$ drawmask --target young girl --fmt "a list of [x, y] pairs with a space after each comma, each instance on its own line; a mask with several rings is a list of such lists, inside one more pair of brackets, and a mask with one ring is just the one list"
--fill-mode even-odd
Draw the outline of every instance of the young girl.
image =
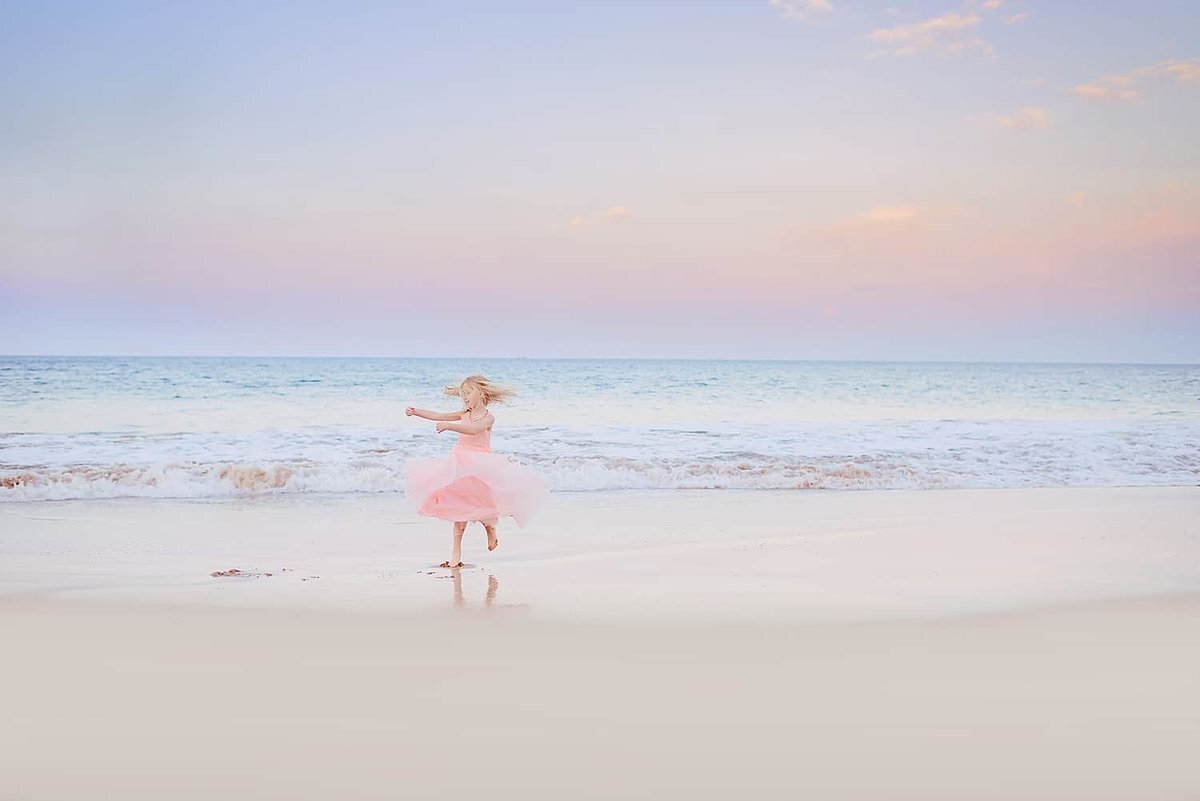
[[405, 492], [409, 502], [417, 506], [417, 513], [454, 522], [452, 556], [441, 567], [462, 567], [462, 538], [469, 522], [478, 521], [484, 526], [488, 539], [488, 550], [492, 552], [499, 544], [495, 529], [500, 516], [512, 516], [520, 527], [540, 508], [548, 492], [548, 485], [537, 473], [492, 451], [490, 438], [495, 419], [487, 407], [493, 403], [502, 403], [515, 393], [510, 389], [497, 386], [481, 375], [471, 375], [458, 386], [446, 386], [444, 393], [462, 398], [464, 409], [443, 414], [407, 406], [406, 415], [437, 421], [436, 432], [454, 431], [459, 434], [458, 442], [446, 458], [412, 459], [405, 468]]

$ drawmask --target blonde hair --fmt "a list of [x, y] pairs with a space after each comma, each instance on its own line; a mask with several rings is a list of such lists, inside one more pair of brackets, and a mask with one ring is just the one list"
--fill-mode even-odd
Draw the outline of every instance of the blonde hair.
[[483, 402], [485, 406], [494, 403], [504, 403], [516, 394], [515, 390], [494, 383], [484, 376], [476, 374], [468, 376], [458, 385], [448, 385], [443, 390], [446, 395], [461, 397], [461, 385], [472, 384], [479, 388], [483, 396]]

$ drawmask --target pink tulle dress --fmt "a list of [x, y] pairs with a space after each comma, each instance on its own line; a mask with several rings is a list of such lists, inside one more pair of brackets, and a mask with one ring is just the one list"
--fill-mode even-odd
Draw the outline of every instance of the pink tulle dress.
[[539, 474], [504, 455], [492, 452], [491, 427], [473, 435], [459, 434], [458, 442], [447, 457], [413, 459], [405, 465], [405, 493], [409, 504], [415, 506], [418, 514], [451, 521], [480, 521], [493, 526], [500, 517], [511, 516], [520, 527], [543, 505], [548, 493], [548, 484]]

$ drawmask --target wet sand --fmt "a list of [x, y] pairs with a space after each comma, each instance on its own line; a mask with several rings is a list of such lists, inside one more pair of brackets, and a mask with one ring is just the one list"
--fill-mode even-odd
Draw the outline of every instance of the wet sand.
[[[487, 553], [482, 526], [468, 529], [460, 585], [466, 602], [480, 603], [493, 583], [495, 599], [543, 620], [779, 621], [940, 616], [1134, 596], [1200, 591], [1200, 487], [1169, 488], [990, 490], [895, 492], [641, 492], [558, 494], [526, 530], [501, 525], [501, 549]], [[312, 498], [278, 497], [212, 502], [134, 500], [0, 505], [0, 592], [49, 598], [229, 605], [246, 608], [362, 609], [405, 614], [431, 613], [455, 603], [450, 574], [435, 567], [449, 556], [450, 525], [413, 516], [395, 495]], [[232, 570], [243, 576], [213, 577], [212, 573]]]

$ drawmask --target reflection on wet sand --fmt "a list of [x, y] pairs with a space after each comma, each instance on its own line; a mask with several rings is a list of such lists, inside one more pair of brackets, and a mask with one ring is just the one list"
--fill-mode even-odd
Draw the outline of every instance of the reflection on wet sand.
[[[499, 588], [499, 582], [494, 575], [488, 574], [486, 591], [482, 605], [487, 608], [504, 608], [508, 609], [521, 608], [527, 608], [529, 604], [515, 604], [497, 603], [496, 599]], [[458, 608], [471, 607], [479, 607], [478, 603], [469, 602], [464, 592], [462, 577], [463, 570], [459, 568], [452, 568], [450, 572], [453, 586], [454, 606]]]

